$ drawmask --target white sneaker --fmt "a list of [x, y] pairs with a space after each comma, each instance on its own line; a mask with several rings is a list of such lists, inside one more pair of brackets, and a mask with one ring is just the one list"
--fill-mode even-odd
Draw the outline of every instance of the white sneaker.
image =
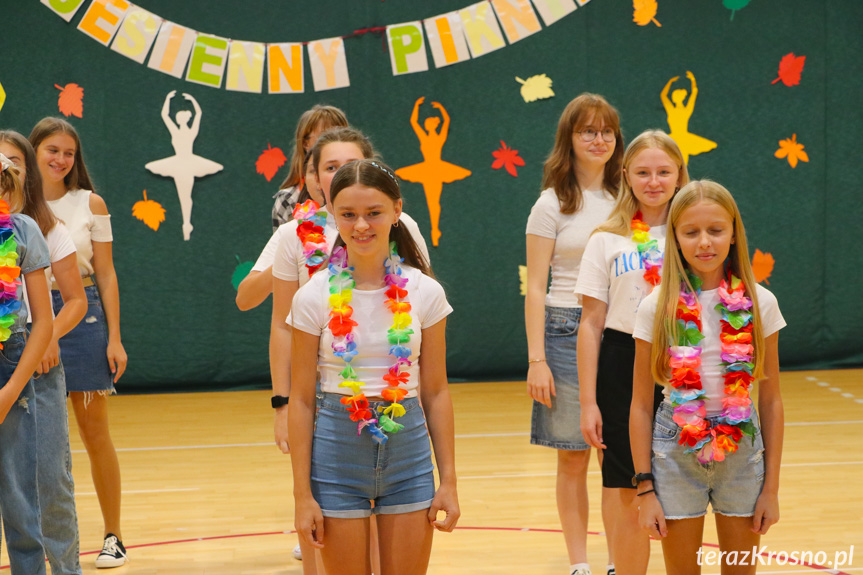
[[114, 535], [109, 533], [105, 538], [102, 550], [95, 561], [95, 566], [100, 569], [105, 568], [113, 568], [121, 566], [126, 563], [127, 559], [126, 551], [122, 542]]
[[591, 569], [587, 568], [579, 568], [572, 571], [571, 575], [592, 575]]
[[303, 560], [301, 548], [299, 544], [298, 543], [292, 551], [292, 554], [293, 558], [299, 561]]

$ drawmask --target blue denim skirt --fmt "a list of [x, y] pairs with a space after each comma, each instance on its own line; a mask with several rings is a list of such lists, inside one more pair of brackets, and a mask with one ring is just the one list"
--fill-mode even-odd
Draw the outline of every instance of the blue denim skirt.
[[[340, 400], [344, 395], [324, 393], [319, 402], [312, 448], [311, 473], [312, 492], [325, 517], [342, 518], [361, 518], [376, 514], [401, 514], [429, 508], [435, 492], [430, 443], [423, 412], [417, 398], [406, 398], [401, 403], [406, 409], [405, 415], [395, 420], [405, 427], [397, 433], [388, 434], [388, 440], [382, 444], [376, 443], [366, 429], [358, 436], [356, 422], [350, 420], [348, 412]], [[390, 402], [370, 402], [371, 410]]]
[[[59, 343], [66, 379], [66, 391], [71, 392], [114, 392], [113, 378], [107, 359], [107, 325], [97, 286], [85, 286], [88, 306], [87, 313], [74, 329], [60, 339]], [[52, 290], [52, 297], [55, 316], [64, 306], [59, 290]]]

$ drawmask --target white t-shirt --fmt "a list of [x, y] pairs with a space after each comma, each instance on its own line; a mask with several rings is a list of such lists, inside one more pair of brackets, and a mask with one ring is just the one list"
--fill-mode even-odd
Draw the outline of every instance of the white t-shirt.
[[[718, 289], [702, 291], [699, 297], [702, 310], [702, 333], [704, 337], [699, 346], [702, 348], [700, 373], [703, 389], [708, 398], [705, 404], [707, 415], [712, 416], [720, 414], [722, 410], [722, 399], [724, 395], [724, 380], [722, 376], [720, 333], [721, 312], [714, 309], [719, 302]], [[756, 293], [760, 314], [763, 334], [765, 338], [785, 327], [786, 323], [780, 311], [776, 297], [764, 287], [756, 285]], [[659, 290], [658, 289], [644, 300], [639, 307], [633, 337], [652, 344], [653, 338], [653, 330]], [[671, 393], [667, 385], [663, 390], [666, 397]]]
[[[53, 264], [76, 252], [76, 248], [70, 233], [63, 223], [57, 222], [55, 226], [49, 232], [45, 239], [48, 246], [50, 262]], [[32, 323], [32, 316], [30, 312], [29, 300], [27, 295], [25, 282], [22, 282], [22, 289], [24, 293], [24, 299], [27, 305], [28, 315], [27, 323]], [[50, 267], [45, 269], [47, 280], [49, 285], [49, 289], [54, 278]]]
[[82, 277], [91, 275], [95, 272], [92, 263], [93, 253], [92, 242], [113, 242], [110, 219], [110, 215], [96, 215], [91, 212], [89, 204], [91, 190], [70, 190], [62, 198], [46, 202], [54, 213], [65, 225], [71, 235], [77, 250], [77, 255], [79, 271]]
[[585, 247], [593, 230], [605, 221], [611, 213], [615, 200], [610, 194], [604, 191], [583, 191], [583, 203], [581, 209], [573, 214], [563, 214], [560, 210], [560, 203], [554, 190], [550, 188], [542, 192], [533, 207], [527, 222], [526, 233], [555, 240], [551, 261], [551, 284], [544, 304], [551, 307], [573, 308], [581, 306], [574, 292]]
[[[635, 323], [636, 312], [641, 301], [654, 289], [644, 278], [643, 262], [631, 235], [623, 236], [607, 232], [598, 232], [591, 237], [585, 250], [580, 272], [575, 290], [576, 294], [588, 296], [608, 304], [605, 327], [632, 334]], [[659, 250], [664, 252], [666, 225], [650, 227], [649, 236], [657, 241]]]
[[[388, 386], [383, 377], [394, 362], [389, 353], [391, 346], [387, 338], [387, 330], [392, 326], [393, 314], [386, 307], [386, 288], [366, 291], [354, 289], [352, 293], [352, 319], [359, 323], [352, 330], [358, 353], [350, 363], [358, 375], [358, 380], [366, 384], [361, 390], [368, 397], [379, 397]], [[323, 271], [314, 275], [306, 285], [299, 289], [294, 298], [291, 313], [286, 321], [296, 329], [320, 337], [318, 356], [318, 368], [322, 391], [350, 396], [352, 390], [337, 387], [344, 379], [338, 375], [346, 365], [342, 359], [333, 355], [332, 345], [333, 337], [327, 326], [329, 322], [329, 273]], [[411, 350], [411, 366], [403, 370], [410, 374], [407, 386], [409, 397], [415, 397], [420, 383], [419, 359], [422, 341], [422, 329], [435, 325], [453, 311], [447, 300], [443, 289], [437, 281], [408, 266], [403, 266], [402, 270], [407, 279], [408, 300], [411, 306], [411, 328], [413, 332], [407, 345]]]

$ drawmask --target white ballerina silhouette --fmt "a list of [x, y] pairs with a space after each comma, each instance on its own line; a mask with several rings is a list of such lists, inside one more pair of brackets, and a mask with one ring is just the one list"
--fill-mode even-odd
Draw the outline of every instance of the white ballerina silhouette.
[[170, 119], [170, 101], [177, 94], [175, 89], [167, 95], [160, 115], [171, 135], [171, 142], [175, 152], [174, 156], [147, 163], [145, 168], [155, 174], [173, 178], [176, 186], [182, 211], [184, 240], [188, 241], [193, 228], [191, 223], [192, 191], [195, 179], [216, 173], [223, 169], [222, 165], [193, 153], [193, 145], [198, 134], [202, 113], [199, 103], [189, 94], [183, 92], [183, 97], [193, 105], [195, 113], [191, 126], [188, 125], [193, 113], [188, 110], [181, 110], [175, 114], [176, 123]]

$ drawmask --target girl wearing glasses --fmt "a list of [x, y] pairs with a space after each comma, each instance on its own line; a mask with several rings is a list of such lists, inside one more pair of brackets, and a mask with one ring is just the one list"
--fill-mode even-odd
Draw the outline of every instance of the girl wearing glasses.
[[[574, 292], [583, 253], [591, 231], [604, 221], [611, 212], [619, 185], [624, 145], [617, 111], [600, 95], [585, 93], [570, 102], [560, 116], [554, 146], [544, 166], [543, 191], [531, 210], [526, 229], [527, 263], [527, 293], [525, 303], [525, 318], [529, 356], [527, 390], [533, 401], [531, 443], [556, 449], [558, 454], [557, 477], [557, 504], [569, 557], [571, 575], [589, 575], [586, 545], [588, 516], [587, 479], [590, 447], [580, 432], [579, 384], [576, 366], [576, 343], [582, 309]], [[548, 284], [549, 267], [552, 275], [550, 288]]]

